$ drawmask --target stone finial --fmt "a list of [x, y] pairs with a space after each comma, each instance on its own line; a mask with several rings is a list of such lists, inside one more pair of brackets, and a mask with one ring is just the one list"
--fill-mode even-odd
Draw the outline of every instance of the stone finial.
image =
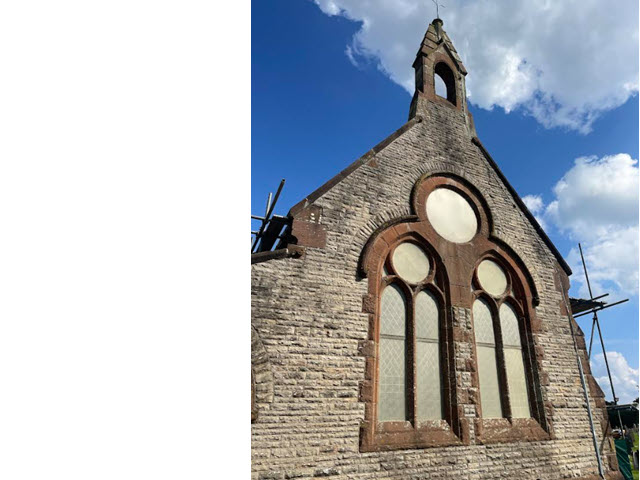
[[434, 26], [435, 30], [438, 40], [442, 40], [443, 23], [442, 19], [438, 18], [437, 18], [432, 21], [432, 23]]

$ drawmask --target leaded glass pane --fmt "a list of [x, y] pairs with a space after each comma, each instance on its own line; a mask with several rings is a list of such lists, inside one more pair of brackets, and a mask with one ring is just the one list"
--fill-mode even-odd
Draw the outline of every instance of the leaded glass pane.
[[378, 421], [405, 421], [407, 416], [406, 405], [406, 379], [405, 356], [405, 339], [380, 338], [380, 346], [379, 353], [380, 357], [378, 409]]
[[417, 294], [415, 301], [416, 338], [420, 339], [422, 338], [427, 339], [438, 340], [439, 336], [439, 311], [437, 301], [430, 292], [422, 291]]
[[405, 296], [397, 285], [391, 284], [384, 289], [381, 300], [380, 328], [379, 371], [378, 421], [405, 421], [407, 416], [406, 405], [406, 344], [405, 340], [406, 324], [406, 311]]
[[391, 284], [384, 289], [381, 300], [380, 331], [382, 335], [405, 336], [406, 328], [405, 329], [406, 312], [405, 299], [404, 295], [398, 286]]
[[396, 247], [393, 254], [393, 265], [397, 273], [401, 278], [410, 283], [417, 283], [425, 279], [429, 273], [430, 269], [428, 257], [421, 247], [411, 242], [405, 242]]
[[416, 341], [417, 395], [417, 414], [418, 420], [437, 419], [443, 419], [442, 408], [442, 399], [440, 371], [439, 344], [436, 342], [424, 341]]
[[509, 346], [520, 348], [521, 346], [521, 342], [517, 316], [514, 310], [510, 305], [503, 303], [500, 308], [499, 314], [504, 347]]
[[526, 383], [523, 358], [521, 349], [505, 348], [504, 353], [506, 367], [507, 379], [512, 416], [515, 418], [529, 418], [531, 415], [529, 405], [528, 393]]
[[478, 370], [480, 394], [481, 398], [482, 414], [483, 418], [502, 418], [502, 412], [497, 368], [496, 351], [495, 347], [483, 346], [476, 345], [476, 349], [478, 358]]
[[482, 299], [477, 299], [473, 305], [473, 319], [476, 344], [476, 350], [478, 359], [478, 374], [483, 418], [502, 418], [502, 412], [498, 376], [496, 352], [492, 316], [491, 311], [486, 301]]
[[483, 260], [479, 265], [477, 271], [478, 279], [482, 288], [490, 294], [497, 297], [502, 295], [505, 291], [507, 287], [507, 278], [502, 268], [498, 264], [491, 260]]
[[476, 342], [481, 343], [485, 343], [491, 345], [495, 345], [495, 341], [492, 317], [490, 308], [484, 299], [477, 299], [473, 305], [473, 318], [475, 337]]
[[420, 291], [415, 298], [416, 353], [417, 413], [418, 420], [443, 419], [439, 345], [439, 309], [438, 304], [432, 293], [425, 291]]

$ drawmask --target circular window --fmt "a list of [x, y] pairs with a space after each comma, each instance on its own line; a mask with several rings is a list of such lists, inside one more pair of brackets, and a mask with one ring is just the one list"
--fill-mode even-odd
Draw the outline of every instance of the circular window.
[[427, 216], [431, 224], [437, 233], [447, 240], [456, 243], [464, 243], [470, 241], [476, 234], [478, 227], [478, 221], [475, 212], [467, 200], [459, 194], [452, 190], [445, 188], [438, 188], [429, 194], [426, 204], [426, 210]]
[[405, 242], [396, 247], [393, 253], [392, 262], [396, 272], [402, 279], [410, 283], [417, 283], [423, 280], [428, 276], [430, 269], [429, 261], [427, 256], [423, 249], [413, 243]]
[[477, 271], [477, 276], [481, 287], [490, 294], [497, 297], [502, 295], [505, 291], [507, 287], [507, 278], [502, 268], [498, 264], [491, 260], [483, 260], [479, 265]]

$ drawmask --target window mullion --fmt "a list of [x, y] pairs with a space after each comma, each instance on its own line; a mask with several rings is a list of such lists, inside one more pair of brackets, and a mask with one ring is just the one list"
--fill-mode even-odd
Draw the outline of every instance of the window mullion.
[[[535, 396], [535, 391], [530, 388], [534, 385], [534, 379], [535, 377], [533, 364], [532, 364], [529, 352], [530, 339], [528, 329], [523, 328], [524, 335], [521, 334], [521, 345], [520, 349], [523, 361], [526, 387], [528, 395], [530, 413], [533, 417], [538, 418], [536, 401]], [[518, 317], [518, 324], [519, 328], [526, 325], [526, 321], [525, 317]]]
[[495, 345], [498, 368], [499, 387], [503, 413], [503, 417], [511, 419], [512, 417], [512, 411], [509, 396], [508, 383], [507, 379], [506, 364], [503, 339], [501, 325], [499, 314], [492, 312], [492, 318], [494, 329]]
[[407, 376], [409, 380], [408, 391], [408, 415], [414, 428], [417, 428], [417, 387], [416, 355], [415, 353], [417, 348], [416, 343], [415, 312], [415, 295], [413, 294], [408, 298], [407, 313], [408, 317], [407, 326], [407, 349], [408, 358], [407, 365], [410, 366], [410, 371]]

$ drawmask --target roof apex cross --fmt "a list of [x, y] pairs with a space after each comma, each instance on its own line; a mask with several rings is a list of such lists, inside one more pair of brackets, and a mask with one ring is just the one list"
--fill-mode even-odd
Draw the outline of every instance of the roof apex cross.
[[437, 15], [437, 19], [440, 19], [439, 14], [439, 7], [445, 8], [446, 7], [442, 4], [439, 4], [437, 0], [432, 0], [433, 2], [436, 6]]

